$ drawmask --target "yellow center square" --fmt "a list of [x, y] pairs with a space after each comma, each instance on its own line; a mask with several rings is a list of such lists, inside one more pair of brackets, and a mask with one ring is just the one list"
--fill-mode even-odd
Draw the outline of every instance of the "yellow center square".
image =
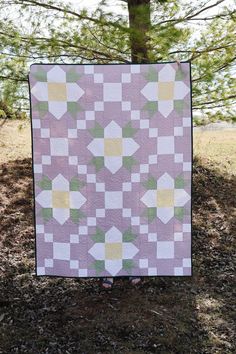
[[173, 100], [174, 98], [174, 82], [159, 82], [158, 85], [158, 99], [161, 100]]
[[122, 243], [108, 243], [106, 244], [105, 245], [105, 259], [122, 259]]
[[174, 190], [172, 189], [164, 189], [162, 190], [158, 190], [157, 193], [157, 207], [174, 207]]
[[62, 83], [48, 83], [48, 100], [51, 101], [67, 101], [67, 97], [66, 84]]
[[69, 192], [65, 191], [52, 191], [52, 204], [53, 208], [69, 208]]
[[105, 139], [104, 140], [104, 155], [107, 156], [121, 156], [122, 154], [122, 138], [107, 138]]

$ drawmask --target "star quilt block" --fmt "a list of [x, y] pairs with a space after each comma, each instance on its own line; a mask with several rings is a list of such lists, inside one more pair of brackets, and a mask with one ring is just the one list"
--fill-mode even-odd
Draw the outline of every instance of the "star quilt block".
[[31, 111], [35, 228], [36, 256], [36, 275], [41, 276], [88, 277], [123, 276], [188, 276], [192, 274], [191, 240], [192, 218], [191, 198], [192, 182], [192, 141], [191, 70], [189, 62], [169, 62], [149, 64], [64, 65], [50, 64], [35, 64], [31, 66], [29, 80]]

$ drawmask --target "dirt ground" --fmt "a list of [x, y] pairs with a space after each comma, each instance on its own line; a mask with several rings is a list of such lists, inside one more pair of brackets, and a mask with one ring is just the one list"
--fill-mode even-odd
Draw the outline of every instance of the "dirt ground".
[[113, 290], [106, 292], [101, 290], [96, 279], [81, 280], [60, 278], [36, 278], [34, 274], [34, 249], [32, 179], [31, 159], [15, 152], [14, 158], [6, 159], [0, 163], [0, 247], [1, 251], [0, 266], [0, 354], [19, 353], [40, 354], [113, 353], [208, 354], [235, 354], [235, 290], [232, 285], [235, 281], [235, 241], [236, 219], [235, 206], [236, 177], [226, 171], [220, 172], [214, 161], [195, 159], [194, 166], [193, 207], [193, 277], [147, 277], [136, 289], [122, 279], [117, 280]]

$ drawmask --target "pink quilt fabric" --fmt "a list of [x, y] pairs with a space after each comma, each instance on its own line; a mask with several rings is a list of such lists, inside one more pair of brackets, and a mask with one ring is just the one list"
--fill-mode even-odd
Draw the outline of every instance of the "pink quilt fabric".
[[118, 65], [57, 65], [35, 64], [31, 66], [29, 78], [31, 106], [33, 170], [34, 183], [36, 254], [36, 275], [75, 277], [129, 276], [190, 276], [192, 271], [191, 260], [191, 215], [192, 147], [191, 83], [189, 62], [170, 63]]

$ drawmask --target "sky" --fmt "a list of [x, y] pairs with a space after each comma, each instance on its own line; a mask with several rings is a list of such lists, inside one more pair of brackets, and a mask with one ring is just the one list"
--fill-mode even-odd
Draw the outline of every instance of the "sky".
[[[66, 3], [70, 3], [77, 9], [85, 8], [88, 10], [92, 11], [96, 9], [98, 2], [98, 0], [62, 0], [62, 2]], [[108, 8], [109, 11], [113, 11], [118, 14], [127, 14], [127, 11], [122, 7], [122, 3], [124, 8], [124, 4], [125, 3], [120, 0], [107, 0]], [[219, 13], [218, 12], [222, 6], [229, 5], [235, 5], [235, 1], [233, 0], [225, 0], [223, 3], [214, 8], [207, 10], [207, 15], [211, 15]], [[207, 6], [216, 2], [218, 1], [216, 0], [209, 0], [211, 1], [206, 1], [207, 5]], [[192, 0], [191, 3], [197, 5], [199, 2], [199, 0]], [[189, 3], [190, 2], [185, 0], [184, 2], [185, 2]]]
[[[71, 3], [76, 8], [85, 8], [92, 11], [96, 9], [98, 2], [98, 0], [61, 0], [65, 3]], [[126, 11], [123, 10], [121, 5], [122, 3], [122, 1], [116, 0], [108, 0], [109, 6], [109, 10], [119, 14], [125, 14]]]
[[[92, 12], [96, 9], [99, 2], [98, 0], [60, 0], [66, 4], [72, 4], [75, 10], [80, 10], [85, 7], [87, 10]], [[107, 0], [107, 10], [114, 13], [114, 14], [127, 16], [128, 12], [123, 1], [119, 0]], [[222, 9], [222, 7], [226, 6], [232, 6], [236, 4], [236, 0], [226, 0], [219, 5], [205, 11], [198, 17], [203, 17], [215, 15], [219, 13]], [[192, 41], [196, 40], [196, 39], [200, 38], [202, 29], [203, 29], [205, 24], [204, 21], [200, 21], [200, 23], [197, 21], [188, 22], [188, 26], [192, 27], [193, 31], [192, 37]], [[216, 3], [219, 0], [205, 0], [206, 6]], [[192, 0], [191, 3], [196, 6], [199, 4], [200, 0]], [[189, 0], [179, 0], [184, 3], [189, 3]]]

